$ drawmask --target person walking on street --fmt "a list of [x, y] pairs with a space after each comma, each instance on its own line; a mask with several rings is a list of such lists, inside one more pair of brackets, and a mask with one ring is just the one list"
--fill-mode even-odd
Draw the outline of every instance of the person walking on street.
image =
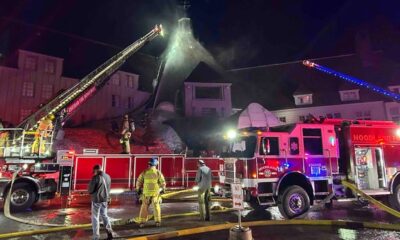
[[108, 218], [107, 210], [108, 204], [110, 200], [110, 193], [111, 179], [109, 175], [103, 172], [100, 165], [95, 165], [93, 168], [93, 176], [90, 182], [89, 181], [88, 191], [91, 196], [91, 214], [93, 234], [93, 239], [98, 240], [100, 237], [100, 224], [99, 217], [101, 217], [107, 233], [107, 239], [113, 239], [113, 235], [114, 235], [109, 217]]
[[161, 200], [161, 194], [163, 194], [166, 185], [164, 176], [157, 168], [158, 162], [157, 158], [152, 158], [149, 162], [149, 167], [141, 173], [137, 180], [136, 187], [138, 191], [138, 195], [140, 195], [141, 205], [139, 216], [139, 227], [142, 228], [148, 220], [148, 209], [150, 204], [153, 204], [154, 218], [157, 227], [161, 226], [161, 206], [160, 208]]
[[199, 209], [201, 220], [206, 221], [210, 221], [210, 198], [212, 175], [210, 168], [206, 166], [205, 162], [204, 161], [200, 159], [198, 162], [198, 169], [195, 180], [197, 184], [198, 188], [198, 195]]

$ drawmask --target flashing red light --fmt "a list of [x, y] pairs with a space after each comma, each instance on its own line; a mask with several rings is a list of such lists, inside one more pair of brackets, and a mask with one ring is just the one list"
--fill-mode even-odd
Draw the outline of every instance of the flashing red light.
[[252, 178], [257, 178], [257, 174], [255, 173], [253, 173], [252, 176]]

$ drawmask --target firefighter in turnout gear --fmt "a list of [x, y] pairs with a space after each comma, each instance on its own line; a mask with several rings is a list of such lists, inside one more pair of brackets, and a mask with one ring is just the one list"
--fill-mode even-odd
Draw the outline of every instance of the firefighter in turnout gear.
[[55, 117], [53, 114], [47, 115], [44, 119], [39, 122], [39, 126], [34, 134], [35, 135], [33, 144], [32, 145], [32, 154], [39, 155], [44, 154], [46, 151], [46, 143], [50, 140], [48, 139], [51, 135], [51, 131], [53, 130], [53, 121]]
[[166, 185], [164, 177], [161, 172], [157, 168], [158, 162], [157, 158], [152, 158], [149, 162], [149, 168], [143, 171], [138, 178], [136, 185], [136, 189], [138, 190], [138, 195], [140, 195], [141, 205], [139, 216], [139, 227], [143, 227], [148, 220], [148, 209], [150, 204], [153, 204], [154, 218], [157, 227], [161, 226], [161, 206], [160, 208], [161, 200], [161, 194], [164, 193], [164, 189]]

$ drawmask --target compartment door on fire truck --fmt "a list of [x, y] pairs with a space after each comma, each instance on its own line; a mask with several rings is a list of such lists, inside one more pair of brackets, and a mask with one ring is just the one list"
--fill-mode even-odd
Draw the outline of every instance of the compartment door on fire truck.
[[385, 188], [387, 185], [384, 160], [383, 159], [382, 148], [378, 147], [355, 147], [356, 174], [358, 187], [365, 190], [372, 189], [370, 190]]

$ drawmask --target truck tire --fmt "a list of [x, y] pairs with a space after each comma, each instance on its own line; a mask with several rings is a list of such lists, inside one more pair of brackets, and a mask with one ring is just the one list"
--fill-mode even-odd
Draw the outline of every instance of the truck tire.
[[278, 206], [280, 212], [284, 218], [289, 219], [299, 216], [305, 213], [309, 210], [310, 206], [310, 201], [309, 197], [307, 193], [302, 187], [296, 185], [287, 187], [279, 197], [279, 201]]
[[393, 194], [389, 195], [389, 197], [388, 198], [390, 207], [398, 211], [400, 211], [400, 184], [398, 184], [394, 187], [393, 192]]
[[33, 187], [28, 183], [24, 183], [20, 182], [22, 183], [15, 183], [13, 187], [13, 189], [11, 193], [10, 205], [11, 211], [16, 211], [16, 212], [25, 210], [31, 207], [34, 203], [36, 199], [37, 195], [37, 194]]

